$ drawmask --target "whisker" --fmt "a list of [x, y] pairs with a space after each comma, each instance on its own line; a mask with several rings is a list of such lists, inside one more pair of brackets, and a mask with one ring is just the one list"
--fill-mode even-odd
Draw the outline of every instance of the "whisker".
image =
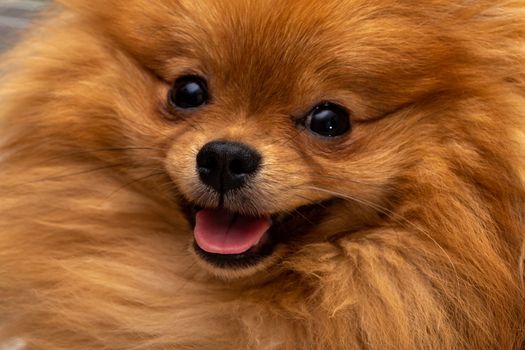
[[[313, 172], [314, 177], [317, 179], [321, 178], [330, 179], [340, 182], [349, 182], [362, 185], [377, 187], [379, 185], [375, 182], [369, 182], [357, 180], [352, 178], [335, 176], [326, 174], [319, 172]], [[265, 160], [262, 166], [270, 166], [281, 165], [283, 164], [276, 161], [271, 161]], [[287, 159], [287, 162], [292, 162], [301, 160], [301, 157], [298, 157]]]
[[[298, 194], [294, 193], [293, 196], [299, 198], [304, 199], [307, 204], [308, 202], [308, 205], [314, 205], [319, 207], [324, 210], [328, 209], [329, 207], [325, 205], [325, 201], [318, 201], [311, 203], [311, 198]], [[332, 212], [330, 217], [335, 218], [346, 218], [346, 215], [340, 214], [335, 216]], [[317, 224], [310, 221], [312, 220], [308, 220], [310, 224], [312, 224], [313, 227]]]
[[314, 226], [315, 224], [307, 217], [298, 210], [297, 209], [293, 209], [294, 212], [300, 216], [305, 220], [311, 225]]
[[313, 186], [306, 186], [306, 188], [329, 194], [338, 198], [346, 200], [354, 201], [370, 207], [380, 212], [393, 218], [398, 224], [403, 222], [409, 225], [427, 237], [434, 244], [439, 248], [446, 257], [455, 273], [458, 285], [459, 283], [459, 277], [454, 263], [450, 256], [447, 252], [428, 232], [404, 217], [384, 207], [366, 200], [354, 197], [347, 194], [341, 193], [334, 191]]
[[42, 182], [58, 180], [63, 179], [69, 177], [88, 174], [100, 171], [129, 165], [126, 163], [118, 163], [116, 164], [112, 164], [99, 167], [87, 170], [75, 172], [73, 173], [48, 177], [30, 181], [14, 185], [14, 187], [23, 186], [25, 185], [38, 183]]
[[[139, 150], [146, 150], [163, 152], [166, 151], [160, 148], [148, 147], [110, 147], [108, 148], [99, 148], [79, 150], [75, 150], [68, 153], [60, 154], [49, 158], [43, 159], [39, 162], [33, 164], [45, 164], [56, 160], [60, 160], [65, 158], [86, 155], [90, 155], [99, 153], [110, 152], [121, 152]], [[160, 157], [159, 160], [163, 160]]]
[[361, 181], [350, 178], [334, 176], [316, 172], [315, 174], [317, 178], [320, 177], [342, 182], [349, 182], [370, 186], [378, 186], [377, 183]]
[[100, 202], [97, 206], [101, 206], [103, 203], [107, 201], [113, 196], [120, 191], [134, 184], [142, 181], [149, 178], [156, 176], [164, 175], [166, 173], [162, 172], [155, 172], [157, 173], [152, 173], [142, 177], [134, 179], [120, 186], [109, 194], [109, 195]]

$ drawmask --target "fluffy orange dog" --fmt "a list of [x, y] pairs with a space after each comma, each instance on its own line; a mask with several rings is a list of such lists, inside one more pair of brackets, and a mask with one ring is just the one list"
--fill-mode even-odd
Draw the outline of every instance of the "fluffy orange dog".
[[57, 350], [108, 349], [523, 349], [525, 339], [525, 299], [523, 281], [525, 221], [525, 2], [521, 0], [437, 0], [421, 2], [386, 0], [63, 0], [45, 15], [24, 42], [5, 60], [1, 108], [0, 235], [0, 348]]

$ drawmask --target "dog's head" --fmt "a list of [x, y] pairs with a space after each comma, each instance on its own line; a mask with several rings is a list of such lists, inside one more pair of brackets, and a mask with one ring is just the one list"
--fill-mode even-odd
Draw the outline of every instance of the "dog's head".
[[[88, 82], [73, 91], [81, 127], [74, 137], [94, 146], [131, 147], [130, 156], [147, 177], [147, 167], [168, 175], [175, 189], [177, 200], [194, 229], [194, 237], [189, 236], [196, 259], [212, 271], [223, 276], [241, 276], [268, 269], [281, 259], [290, 259], [308, 243], [325, 242], [387, 221], [400, 203], [424, 204], [425, 191], [432, 186], [449, 186], [443, 175], [462, 151], [470, 161], [478, 158], [473, 145], [479, 142], [495, 142], [492, 120], [480, 99], [468, 100], [493, 82], [508, 78], [505, 64], [487, 76], [485, 69], [491, 60], [482, 61], [472, 38], [483, 33], [485, 18], [474, 18], [484, 4], [454, 7], [451, 0], [418, 5], [394, 1], [275, 1], [219, 0], [189, 1], [183, 0], [63, 1], [88, 23], [85, 28], [99, 28], [100, 32], [84, 31], [85, 39], [72, 46], [97, 43], [87, 57], [85, 48], [70, 59], [79, 61], [74, 70], [89, 69]], [[399, 218], [392, 221], [404, 224]]]

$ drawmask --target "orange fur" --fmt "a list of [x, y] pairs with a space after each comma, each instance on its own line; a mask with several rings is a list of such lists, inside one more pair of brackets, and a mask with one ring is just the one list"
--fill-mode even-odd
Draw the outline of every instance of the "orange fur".
[[[522, 349], [525, 343], [525, 314], [523, 276], [525, 217], [525, 6], [524, 0], [428, 1], [423, 3], [389, 0], [201, 0], [62, 0], [40, 19], [25, 40], [5, 58], [0, 110], [0, 343], [22, 338], [28, 349], [485, 349]], [[251, 198], [232, 205], [250, 213], [291, 211], [298, 206], [333, 197], [345, 199], [330, 206], [328, 216], [277, 250], [272, 259], [241, 275], [204, 267], [188, 248], [193, 237], [176, 204], [178, 195], [199, 201], [194, 169], [195, 154], [203, 144], [218, 137], [246, 142], [263, 152], [266, 164]], [[335, 100], [352, 110], [353, 132], [343, 139], [324, 142], [295, 127], [289, 115], [300, 115], [321, 100]], [[207, 75], [214, 100], [210, 106], [189, 116], [169, 115], [165, 97], [172, 81], [186, 73]]]

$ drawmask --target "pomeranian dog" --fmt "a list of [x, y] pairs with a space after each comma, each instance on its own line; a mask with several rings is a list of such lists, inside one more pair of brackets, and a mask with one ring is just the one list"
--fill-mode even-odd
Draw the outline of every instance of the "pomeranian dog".
[[0, 113], [0, 349], [56, 350], [271, 349], [523, 349], [525, 338], [524, 240], [525, 236], [525, 6], [524, 0], [438, 0], [419, 2], [391, 0], [62, 0], [55, 3], [4, 61]]

